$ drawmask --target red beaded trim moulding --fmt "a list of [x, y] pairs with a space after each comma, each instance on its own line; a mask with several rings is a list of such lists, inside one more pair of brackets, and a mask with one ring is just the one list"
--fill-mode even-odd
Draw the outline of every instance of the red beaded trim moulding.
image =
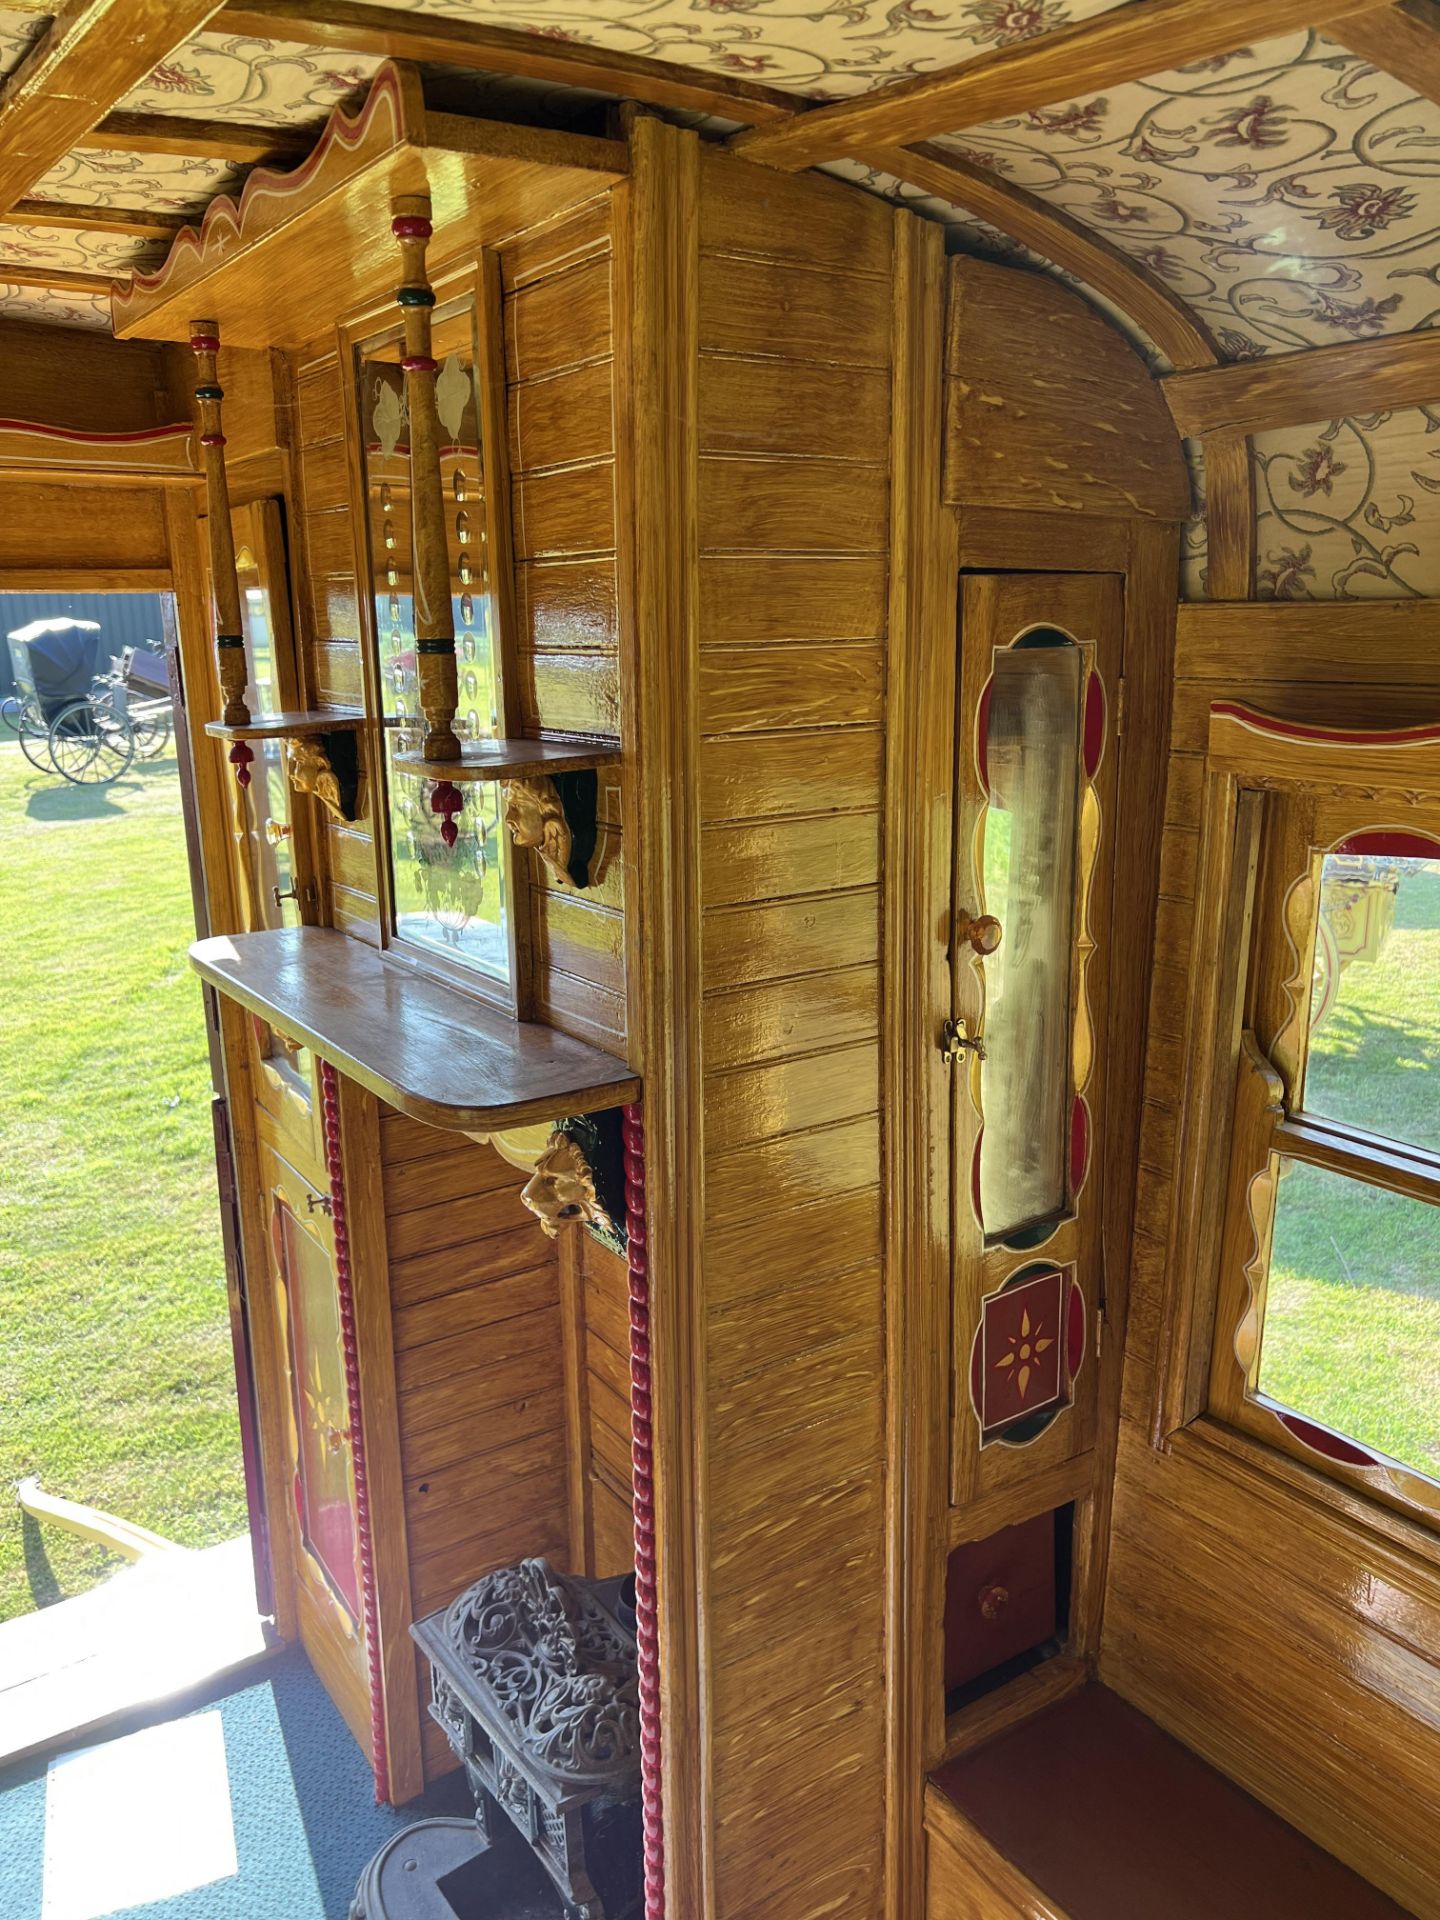
[[376, 1804], [390, 1804], [388, 1757], [364, 1435], [361, 1417], [357, 1338], [350, 1267], [339, 1119], [338, 1074], [331, 1063], [320, 1061], [327, 1173], [329, 1178], [338, 1303], [346, 1380], [360, 1561], [363, 1626], [369, 1679], [373, 1768]]
[[661, 1771], [661, 1731], [656, 1600], [648, 1266], [643, 1108], [637, 1103], [623, 1108], [623, 1132], [630, 1317], [632, 1456], [636, 1589], [636, 1628], [640, 1726], [645, 1890], [645, 1920], [665, 1920], [665, 1876]]

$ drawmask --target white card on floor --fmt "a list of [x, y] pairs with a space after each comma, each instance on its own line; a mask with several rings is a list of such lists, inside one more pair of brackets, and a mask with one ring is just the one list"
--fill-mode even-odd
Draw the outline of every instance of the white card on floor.
[[221, 1714], [213, 1710], [153, 1727], [53, 1760], [47, 1776], [42, 1920], [101, 1920], [112, 1913], [173, 1896], [236, 1874], [238, 1867]]

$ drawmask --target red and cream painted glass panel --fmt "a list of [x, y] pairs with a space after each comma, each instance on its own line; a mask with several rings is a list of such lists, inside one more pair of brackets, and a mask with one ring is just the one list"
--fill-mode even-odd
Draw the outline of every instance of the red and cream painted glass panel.
[[1093, 1327], [1101, 1304], [1099, 1130], [1103, 1122], [1107, 949], [1113, 862], [1114, 708], [1122, 635], [1123, 591], [1117, 576], [971, 575], [962, 580], [952, 956], [952, 1011], [943, 1041], [952, 1067], [953, 1503], [959, 1505], [1089, 1450], [1094, 1426]]
[[[1417, 728], [1389, 734], [1300, 727], [1222, 704], [1212, 716], [1212, 743], [1254, 742], [1254, 767], [1239, 780], [1264, 794], [1221, 1262], [1210, 1398], [1212, 1412], [1267, 1443], [1404, 1509], [1440, 1520], [1440, 983], [1440, 728]], [[1305, 754], [1303, 767], [1271, 757], [1271, 747]]]

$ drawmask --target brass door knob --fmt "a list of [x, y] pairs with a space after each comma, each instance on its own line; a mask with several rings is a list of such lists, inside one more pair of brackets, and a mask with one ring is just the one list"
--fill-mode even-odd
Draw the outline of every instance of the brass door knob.
[[956, 915], [954, 931], [955, 943], [957, 947], [968, 943], [979, 956], [987, 956], [997, 949], [1003, 936], [1002, 924], [993, 915], [985, 914], [973, 917], [962, 911]]
[[1009, 1591], [1004, 1586], [996, 1584], [983, 1588], [978, 1597], [979, 1609], [983, 1618], [988, 1621], [993, 1621], [1007, 1607], [1010, 1598]]

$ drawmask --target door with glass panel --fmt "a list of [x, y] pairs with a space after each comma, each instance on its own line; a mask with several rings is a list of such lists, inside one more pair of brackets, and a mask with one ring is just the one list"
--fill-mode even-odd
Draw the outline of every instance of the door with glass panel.
[[951, 1070], [953, 1363], [951, 1499], [956, 1505], [1085, 1451], [1093, 1444], [1096, 1336], [1103, 1305], [1100, 1198], [1105, 1092], [1106, 979], [1114, 855], [1115, 733], [1122, 634], [1122, 582], [1111, 575], [967, 575], [961, 582], [951, 957], [951, 1012], [941, 1041]]

